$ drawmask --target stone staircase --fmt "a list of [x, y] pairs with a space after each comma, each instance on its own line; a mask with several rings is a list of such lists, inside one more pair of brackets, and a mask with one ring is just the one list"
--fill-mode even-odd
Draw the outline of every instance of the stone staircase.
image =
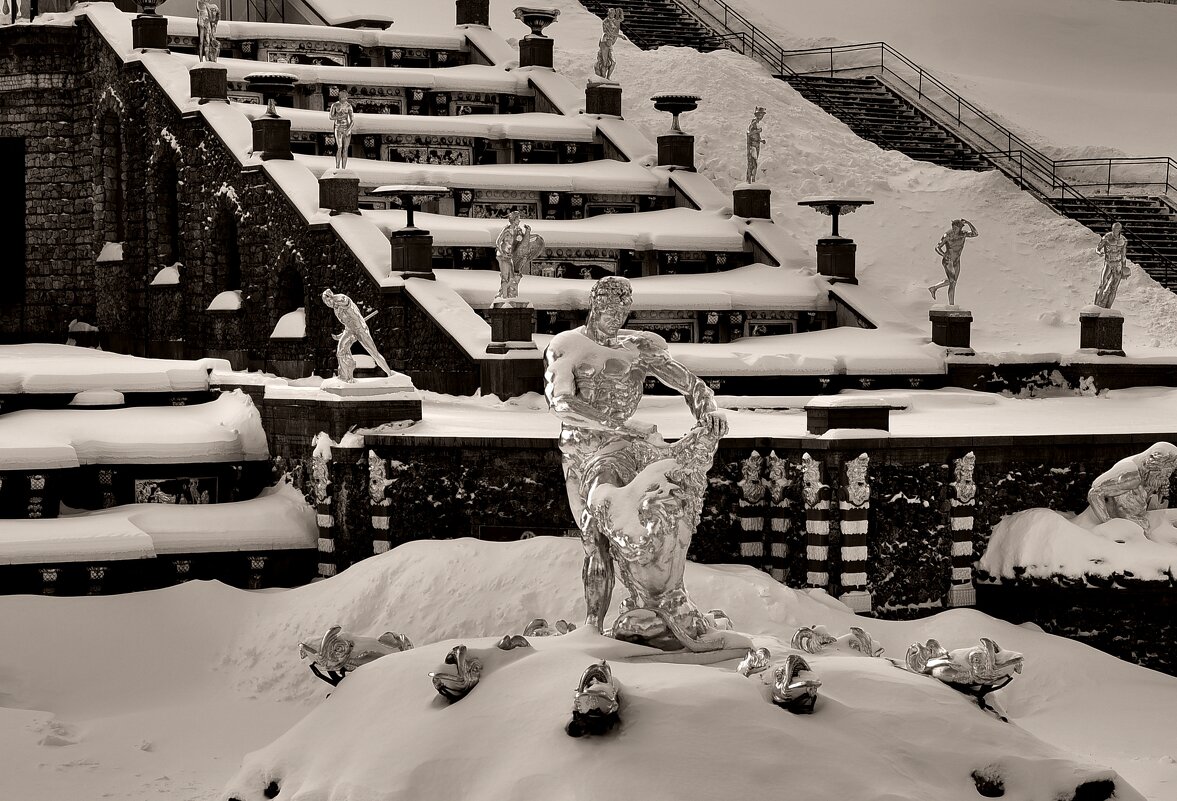
[[1177, 210], [1159, 198], [1118, 196], [1091, 196], [1084, 200], [1078, 198], [1052, 199], [1047, 201], [1061, 213], [1083, 224], [1098, 234], [1107, 233], [1110, 228], [1109, 218], [1120, 222], [1128, 239], [1128, 258], [1148, 272], [1154, 279], [1171, 290], [1177, 290]]
[[639, 48], [648, 50], [663, 46], [681, 46], [703, 51], [725, 49], [725, 43], [720, 37], [687, 13], [673, 0], [592, 0], [581, 0], [581, 5], [593, 14], [604, 18], [609, 8], [618, 7], [624, 11], [622, 30], [626, 37]]
[[886, 149], [898, 150], [911, 158], [959, 170], [989, 170], [993, 166], [977, 152], [896, 94], [875, 77], [851, 78], [837, 78], [809, 75], [781, 75], [785, 80], [806, 98], [849, 126], [855, 134]]

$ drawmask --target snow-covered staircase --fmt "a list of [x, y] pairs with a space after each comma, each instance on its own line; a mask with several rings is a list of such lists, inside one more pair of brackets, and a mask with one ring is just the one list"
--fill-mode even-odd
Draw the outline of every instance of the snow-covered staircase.
[[1161, 199], [1150, 197], [1106, 196], [1090, 196], [1085, 200], [1077, 198], [1053, 199], [1049, 201], [1059, 212], [1082, 223], [1096, 233], [1105, 234], [1110, 228], [1108, 218], [1120, 221], [1128, 238], [1128, 257], [1144, 269], [1157, 281], [1171, 290], [1177, 291], [1177, 210]]
[[649, 50], [665, 45], [690, 47], [702, 51], [722, 49], [726, 47], [724, 40], [685, 12], [672, 0], [581, 0], [581, 5], [594, 14], [604, 18], [609, 8], [617, 7], [625, 11], [621, 30], [632, 43], [642, 49]]
[[930, 162], [953, 169], [970, 170], [987, 170], [993, 168], [980, 154], [913, 106], [874, 77], [850, 78], [787, 74], [781, 76], [803, 96], [846, 124], [859, 136], [884, 148], [898, 150], [913, 159]]

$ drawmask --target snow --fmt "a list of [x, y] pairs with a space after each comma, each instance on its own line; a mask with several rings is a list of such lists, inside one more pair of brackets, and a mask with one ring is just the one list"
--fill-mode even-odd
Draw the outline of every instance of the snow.
[[[385, 134], [427, 134], [439, 136], [455, 136], [478, 137], [498, 140], [503, 139], [553, 140], [575, 142], [593, 142], [593, 128], [580, 119], [542, 113], [467, 115], [441, 117], [366, 113], [356, 112], [353, 135], [376, 133]], [[279, 115], [292, 121], [294, 131], [332, 132], [333, 126], [326, 112], [303, 109], [282, 108]], [[249, 118], [261, 116], [267, 112], [264, 105], [234, 102], [227, 105], [219, 104], [222, 109], [228, 108]], [[355, 170], [360, 158], [349, 159], [349, 168]]]
[[[929, 286], [944, 274], [934, 246], [952, 219], [963, 216], [975, 222], [981, 235], [968, 241], [963, 256], [957, 303], [973, 312], [972, 345], [977, 351], [998, 354], [1025, 351], [1066, 354], [1078, 348], [1078, 312], [1094, 298], [1102, 263], [1095, 251], [1099, 237], [1076, 222], [1060, 217], [997, 172], [951, 171], [867, 143], [753, 61], [729, 51], [706, 53], [671, 46], [642, 52], [623, 40], [617, 44], [615, 77], [625, 88], [625, 122], [651, 138], [665, 131], [667, 118], [643, 100], [670, 87], [687, 85], [703, 98], [698, 110], [684, 116], [683, 129], [695, 137], [696, 167], [725, 195], [746, 178], [745, 129], [756, 105], [767, 107], [764, 125], [769, 140], [760, 153], [761, 184], [772, 188], [776, 235], [792, 240], [795, 252], [815, 264], [815, 242], [830, 232], [829, 218], [797, 205], [795, 199], [813, 196], [867, 197], [875, 203], [839, 220], [841, 233], [857, 242], [857, 273], [861, 286], [854, 306], [868, 318], [889, 317], [893, 308], [908, 325], [928, 332]], [[1177, 355], [1177, 298], [1135, 267], [1121, 285], [1116, 306], [1125, 314], [1124, 345], [1129, 356]], [[597, 39], [556, 38], [557, 59], [565, 75], [575, 84], [589, 77]], [[1116, 13], [1132, 13], [1140, 4], [1107, 1]], [[580, 12], [563, 2], [561, 24]]]
[[306, 330], [305, 307], [300, 307], [295, 310], [284, 314], [277, 322], [270, 336], [271, 339], [280, 338], [284, 339], [293, 338], [305, 338]]
[[[890, 438], [1049, 436], [1085, 434], [1151, 434], [1172, 436], [1172, 411], [1177, 401], [1177, 389], [1140, 388], [1102, 393], [1097, 397], [1073, 396], [1017, 398], [959, 389], [868, 391], [846, 391], [837, 396], [853, 403], [886, 403], [892, 410], [889, 416]], [[457, 397], [424, 392], [422, 421], [394, 433], [409, 437], [437, 437], [556, 438], [559, 426], [542, 397], [532, 393], [505, 403], [493, 398]], [[804, 407], [810, 398], [788, 399], [784, 409], [737, 396], [718, 400], [727, 413], [731, 438], [808, 438]], [[665, 436], [680, 437], [695, 423], [680, 396], [645, 396], [639, 406], [635, 419], [656, 425]], [[682, 361], [681, 349], [695, 347], [671, 344], [671, 354]], [[551, 337], [535, 336], [542, 349]], [[870, 436], [856, 429], [857, 436]]]
[[1139, 526], [1127, 520], [1115, 519], [1100, 524], [1088, 511], [1078, 515], [1038, 508], [1019, 512], [1004, 517], [995, 527], [987, 549], [977, 566], [998, 578], [1013, 578], [1020, 573], [1032, 578], [1050, 579], [1059, 577], [1080, 578], [1086, 575], [1108, 577], [1114, 574], [1129, 575], [1142, 580], [1162, 581], [1167, 585], [1177, 568], [1177, 510], [1159, 510], [1148, 513], [1153, 532], [1147, 538]]
[[[633, 281], [633, 310], [690, 309], [714, 310], [803, 309], [827, 309], [825, 280], [803, 272], [760, 264], [755, 264], [718, 273], [653, 276]], [[520, 296], [541, 309], [587, 309], [593, 280], [532, 276], [523, 276], [520, 282]], [[475, 309], [489, 308], [499, 289], [500, 277], [497, 271], [481, 270], [434, 270], [437, 279], [458, 292]]]
[[[548, 247], [588, 247], [639, 250], [686, 250], [743, 251], [743, 237], [737, 225], [726, 215], [683, 208], [673, 208], [657, 211], [604, 215], [578, 220], [526, 220], [535, 233], [542, 235]], [[505, 224], [504, 220], [458, 217], [417, 212], [414, 216], [416, 226], [431, 231], [437, 246], [471, 245], [490, 248]], [[387, 234], [405, 227], [405, 212], [397, 210], [364, 210], [361, 216], [374, 222]]]
[[125, 397], [122, 393], [115, 390], [99, 389], [91, 389], [77, 393], [68, 405], [76, 407], [95, 406], [115, 406], [124, 405]]
[[242, 303], [242, 294], [241, 290], [226, 290], [217, 294], [210, 303], [205, 311], [236, 311], [240, 310]]
[[[664, 177], [633, 163], [604, 160], [575, 164], [519, 164], [457, 166], [362, 160], [349, 160], [349, 171], [359, 178], [363, 188], [385, 184], [420, 185], [475, 189], [513, 189], [523, 191], [550, 191], [640, 195], [665, 194], [670, 190]], [[297, 155], [295, 160], [305, 165], [315, 174], [324, 176], [334, 163], [334, 157]]]
[[[294, 590], [252, 593], [198, 581], [156, 592], [100, 598], [0, 597], [0, 638], [22, 645], [0, 654], [6, 693], [0, 715], [7, 793], [24, 801], [109, 797], [138, 801], [162, 796], [187, 801], [236, 795], [254, 801], [271, 778], [281, 782], [284, 795], [357, 799], [469, 797], [492, 798], [571, 798], [590, 786], [594, 797], [692, 798], [789, 794], [811, 799], [975, 798], [968, 772], [992, 765], [1007, 778], [1006, 798], [1028, 801], [1067, 795], [1083, 779], [1117, 774], [1117, 799], [1164, 801], [1177, 777], [1169, 725], [1177, 705], [1177, 680], [1118, 661], [1085, 646], [960, 609], [915, 622], [864, 621], [889, 656], [901, 657], [910, 643], [934, 637], [950, 648], [972, 645], [983, 635], [1027, 655], [1027, 669], [997, 697], [1013, 723], [1001, 724], [947, 687], [867, 657], [833, 653], [810, 660], [824, 682], [815, 715], [798, 719], [768, 703], [760, 679], [739, 677], [732, 662], [711, 666], [628, 662], [638, 648], [598, 638], [587, 631], [533, 641], [533, 650], [494, 653], [491, 643], [534, 617], [584, 619], [579, 576], [583, 551], [576, 539], [541, 538], [503, 545], [466, 540], [410, 543], [327, 580]], [[779, 659], [797, 626], [818, 624], [840, 633], [864, 622], [824, 594], [791, 591], [748, 567], [687, 565], [686, 585], [703, 608], [720, 608]], [[296, 645], [339, 622], [356, 633], [404, 632], [418, 648], [383, 658], [353, 673], [330, 695], [297, 658]], [[563, 734], [576, 681], [585, 666], [606, 655], [622, 685], [622, 728], [602, 740], [576, 741]], [[426, 675], [458, 641], [495, 659], [479, 686], [456, 706], [439, 703]], [[716, 770], [682, 768], [683, 754]]]
[[179, 263], [163, 267], [158, 270], [150, 283], [151, 286], [170, 286], [181, 284], [180, 268]]
[[149, 359], [73, 346], [41, 343], [0, 346], [0, 394], [33, 393], [75, 393], [89, 389], [113, 389], [125, 392], [182, 392], [200, 391], [208, 388], [208, 371], [215, 369], [229, 369], [229, 363], [223, 359], [209, 358], [194, 360]]
[[95, 261], [99, 263], [118, 261], [122, 261], [123, 257], [123, 247], [122, 243], [107, 242], [103, 246], [100, 253]]
[[137, 407], [114, 409], [90, 409], [22, 410], [0, 416], [0, 470], [62, 469], [88, 464], [184, 464], [268, 459], [268, 450], [260, 416], [248, 396], [236, 391], [222, 394], [213, 402], [181, 407]]
[[848, 0], [814, 3], [803, 0], [735, 0], [731, 4], [788, 50], [848, 43], [886, 41], [968, 99], [988, 110], [1035, 145], [1053, 145], [1078, 157], [1092, 155], [1096, 145], [1104, 156], [1125, 153], [1142, 156], [1177, 155], [1177, 111], [1172, 102], [1171, 76], [1177, 73], [1177, 48], [1173, 48], [1177, 14], [1167, 5], [1106, 0], [991, 0], [981, 8], [968, 0], [894, 0], [885, 4]]
[[[453, 35], [417, 32], [396, 24], [387, 30], [353, 29], [336, 27], [268, 22], [251, 22], [222, 19], [217, 28], [217, 37], [223, 42], [239, 40], [286, 38], [310, 42], [328, 42], [357, 44], [367, 47], [419, 47], [454, 50], [461, 48], [465, 38], [455, 29]], [[168, 34], [183, 36], [198, 36], [194, 2], [191, 9], [181, 9], [177, 0], [169, 0], [159, 7], [168, 12]]]
[[74, 513], [51, 519], [5, 521], [0, 530], [0, 564], [87, 562], [150, 558], [158, 555], [250, 551], [267, 551], [314, 547], [318, 536], [313, 512], [300, 493], [287, 483], [264, 490], [257, 498], [246, 501], [192, 505], [154, 503], [132, 504], [99, 511]]
[[[525, 94], [528, 88], [527, 73], [519, 71], [505, 71], [497, 67], [473, 64], [441, 68], [369, 67], [325, 65], [282, 64], [282, 73], [296, 76], [299, 85], [332, 84], [359, 86], [385, 86], [421, 88], [433, 91], [455, 91], [509, 94]], [[227, 79], [231, 82], [244, 81], [247, 75], [258, 72], [259, 61], [221, 57], [216, 63], [227, 70]], [[197, 61], [196, 55], [175, 54], [171, 58], [186, 68]]]

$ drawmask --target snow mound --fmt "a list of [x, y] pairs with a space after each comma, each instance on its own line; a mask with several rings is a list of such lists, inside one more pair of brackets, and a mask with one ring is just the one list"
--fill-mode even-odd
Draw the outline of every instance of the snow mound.
[[1143, 580], [1167, 581], [1177, 570], [1177, 510], [1161, 510], [1149, 512], [1152, 533], [1146, 537], [1140, 527], [1130, 521], [1114, 519], [1101, 524], [1086, 512], [1074, 518], [1052, 510], [1039, 508], [1024, 511], [1005, 517], [995, 528], [979, 567], [995, 577], [1011, 578], [1023, 573], [1030, 577], [1047, 579], [1059, 576], [1078, 578], [1088, 575], [1107, 577], [1115, 574], [1130, 575]]
[[[494, 799], [775, 797], [786, 786], [792, 797], [811, 799], [971, 798], [976, 793], [972, 772], [1001, 776], [1007, 799], [1069, 798], [1085, 782], [1112, 782], [1120, 801], [1142, 798], [1111, 770], [1096, 767], [978, 709], [970, 700], [935, 681], [899, 670], [887, 660], [833, 653], [809, 659], [824, 682], [815, 715], [798, 718], [772, 705], [764, 677], [742, 678], [734, 660], [712, 666], [629, 661], [653, 650], [604, 638], [584, 628], [559, 638], [532, 638], [532, 648], [501, 652], [493, 643], [534, 617], [581, 619], [584, 610], [577, 579], [582, 553], [576, 540], [541, 537], [518, 543], [416, 542], [362, 563], [335, 578], [286, 594], [284, 601], [254, 615], [221, 668], [257, 682], [250, 690], [265, 694], [288, 688], [283, 673], [318, 695], [327, 689], [295, 666], [293, 644], [343, 620], [355, 632], [399, 631], [415, 639], [418, 648], [376, 661], [352, 674], [288, 733], [248, 758], [225, 792], [227, 798], [261, 801], [272, 781], [286, 797], [345, 801], [448, 797]], [[780, 661], [788, 651], [785, 641], [802, 621], [825, 620], [841, 631], [856, 619], [824, 596], [791, 591], [750, 568], [691, 566], [686, 577], [692, 596], [705, 608], [718, 605]], [[581, 741], [564, 735], [576, 683], [586, 666], [606, 658], [622, 686], [621, 728], [603, 739]], [[480, 683], [469, 696], [451, 707], [436, 694], [427, 677], [459, 641], [486, 665]], [[688, 762], [721, 766], [718, 770], [688, 769]], [[848, 758], [856, 769], [841, 769]]]

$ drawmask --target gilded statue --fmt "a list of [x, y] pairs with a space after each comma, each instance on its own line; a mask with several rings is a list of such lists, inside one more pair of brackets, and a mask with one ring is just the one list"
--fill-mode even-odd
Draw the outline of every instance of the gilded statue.
[[333, 124], [336, 147], [336, 169], [346, 170], [354, 125], [354, 107], [350, 102], [350, 96], [347, 91], [340, 89], [337, 102], [336, 100], [329, 108], [329, 118]]
[[948, 287], [948, 305], [955, 305], [955, 291], [960, 272], [960, 259], [966, 240], [978, 236], [978, 232], [973, 223], [964, 219], [957, 219], [952, 221], [950, 228], [941, 238], [934, 249], [941, 259], [946, 279], [927, 288], [934, 299], [939, 288]]
[[337, 376], [342, 382], [354, 382], [355, 359], [352, 354], [353, 346], [357, 341], [387, 375], [392, 376], [393, 372], [379, 351], [368, 328], [367, 320], [376, 313], [363, 317], [357, 305], [345, 294], [335, 293], [329, 288], [322, 293], [323, 302], [333, 310], [338, 321], [344, 325], [344, 331], [332, 337], [337, 340], [336, 354], [338, 363]]
[[216, 29], [221, 17], [221, 11], [215, 0], [197, 0], [196, 4], [198, 35], [198, 61], [208, 61], [214, 63], [218, 61], [220, 45], [216, 35]]
[[508, 224], [500, 233], [496, 240], [495, 251], [500, 270], [501, 282], [494, 302], [507, 304], [518, 297], [518, 287], [522, 276], [530, 272], [533, 258], [544, 250], [544, 241], [542, 237], [533, 233], [529, 225], [520, 223], [520, 213], [514, 210], [508, 214]]
[[[689, 546], [700, 515], [708, 472], [727, 424], [706, 384], [670, 355], [666, 341], [656, 334], [622, 328], [633, 300], [629, 280], [611, 275], [594, 284], [586, 325], [554, 336], [545, 354], [545, 391], [551, 410], [561, 421], [560, 445], [569, 503], [580, 528], [586, 553], [582, 572], [587, 608], [586, 625], [602, 631], [616, 575], [629, 593], [609, 633], [616, 638], [670, 650], [708, 651], [726, 647], [725, 638], [690, 601], [682, 580]], [[646, 376], [652, 376], [683, 395], [696, 421], [692, 430], [671, 445], [664, 441], [654, 426], [631, 420], [641, 400]]]
[[759, 159], [762, 145], [766, 140], [762, 135], [761, 122], [766, 113], [766, 108], [758, 106], [754, 112], [753, 118], [747, 130], [747, 166], [746, 183], [751, 184], [755, 183], [758, 170]]
[[1129, 272], [1126, 261], [1127, 240], [1122, 233], [1122, 225], [1117, 222], [1113, 224], [1110, 232], [1102, 236], [1097, 247], [1097, 252], [1103, 259], [1104, 263], [1100, 282], [1094, 302], [1094, 305], [1107, 309], [1112, 309], [1121, 279], [1129, 278]]
[[1177, 466], [1177, 446], [1167, 442], [1158, 442], [1142, 453], [1120, 460], [1112, 468], [1096, 478], [1088, 494], [1089, 509], [1098, 524], [1116, 518], [1126, 519], [1139, 525], [1147, 537], [1151, 532], [1151, 524], [1148, 517], [1148, 511], [1168, 508], [1170, 479]]
[[614, 7], [608, 9], [606, 17], [602, 21], [602, 36], [599, 43], [599, 48], [595, 66], [595, 73], [606, 81], [610, 80], [616, 65], [613, 54], [613, 48], [621, 34], [620, 27], [625, 15], [621, 8]]

